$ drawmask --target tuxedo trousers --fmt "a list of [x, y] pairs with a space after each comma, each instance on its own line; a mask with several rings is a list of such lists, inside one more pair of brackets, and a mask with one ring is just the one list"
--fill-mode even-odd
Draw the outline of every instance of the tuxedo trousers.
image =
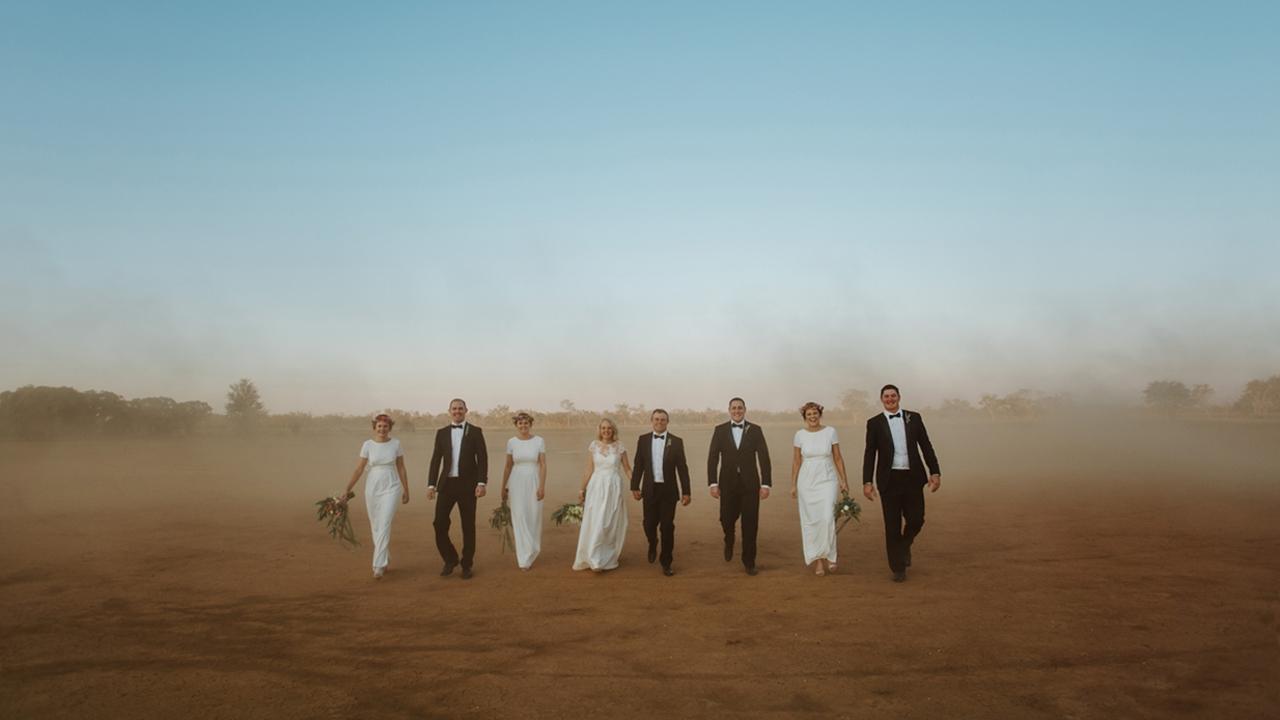
[[661, 541], [659, 560], [663, 567], [670, 567], [673, 560], [674, 538], [674, 517], [680, 498], [676, 483], [672, 482], [655, 483], [642, 495], [643, 511], [643, 528], [650, 547], [659, 543], [659, 533]]
[[720, 519], [724, 533], [725, 542], [730, 548], [734, 544], [736, 524], [741, 520], [741, 559], [745, 567], [754, 567], [756, 558], [760, 500], [759, 485], [745, 485], [741, 482], [721, 482], [719, 486], [720, 502]]
[[[465, 569], [470, 568], [473, 561], [476, 541], [475, 517], [477, 502], [475, 495], [476, 483], [455, 477], [451, 477], [440, 480], [433, 524], [435, 531], [438, 551], [446, 564], [455, 565], [460, 564]], [[451, 514], [455, 504], [459, 511], [459, 520], [462, 528], [463, 544], [461, 556], [450, 538]]]
[[891, 570], [896, 573], [905, 570], [906, 553], [921, 530], [925, 520], [924, 485], [910, 479], [907, 471], [893, 470], [888, 481], [880, 487], [881, 505], [884, 517], [887, 560]]

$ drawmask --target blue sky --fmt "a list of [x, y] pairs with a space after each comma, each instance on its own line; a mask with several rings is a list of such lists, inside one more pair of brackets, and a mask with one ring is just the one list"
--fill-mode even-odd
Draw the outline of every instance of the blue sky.
[[552, 407], [563, 397], [593, 408], [621, 401], [704, 407], [741, 393], [760, 406], [784, 407], [894, 380], [919, 403], [1027, 387], [1133, 399], [1151, 378], [1213, 383], [1223, 400], [1248, 379], [1280, 372], [1280, 294], [1272, 288], [1280, 245], [1280, 51], [1274, 41], [1280, 10], [1274, 3], [922, 3], [874, 9], [847, 3], [376, 3], [99, 4], [49, 2], [0, 6], [0, 331], [9, 339], [0, 385], [63, 384], [213, 401], [239, 376], [255, 378], [272, 410], [359, 411], [385, 406], [433, 409], [462, 394], [474, 404]]

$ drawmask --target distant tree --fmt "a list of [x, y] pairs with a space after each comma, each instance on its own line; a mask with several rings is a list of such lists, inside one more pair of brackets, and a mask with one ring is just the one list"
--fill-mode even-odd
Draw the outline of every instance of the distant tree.
[[1265, 379], [1256, 379], [1249, 382], [1242, 394], [1235, 404], [1236, 410], [1258, 417], [1280, 412], [1280, 375], [1275, 375]]
[[870, 410], [871, 406], [870, 395], [867, 391], [858, 389], [846, 389], [839, 396], [840, 407], [843, 412], [852, 417], [859, 418], [867, 414]]
[[1192, 394], [1185, 384], [1179, 381], [1162, 380], [1150, 382], [1144, 391], [1144, 398], [1148, 407], [1166, 414], [1171, 417], [1181, 410], [1191, 406], [1192, 402]]
[[938, 416], [946, 418], [956, 418], [973, 416], [977, 412], [973, 405], [966, 400], [955, 398], [951, 398], [944, 401], [938, 410]]
[[1206, 384], [1196, 384], [1190, 388], [1190, 406], [1194, 408], [1201, 409], [1208, 407], [1210, 398], [1215, 392], [1211, 386]]
[[248, 427], [262, 420], [267, 414], [255, 384], [247, 378], [243, 378], [236, 383], [229, 386], [225, 408], [227, 416], [234, 424], [243, 429]]

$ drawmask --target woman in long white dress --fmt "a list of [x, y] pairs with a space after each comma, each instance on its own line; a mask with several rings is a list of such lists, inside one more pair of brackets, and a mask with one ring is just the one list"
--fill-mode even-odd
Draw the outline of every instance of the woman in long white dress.
[[839, 493], [848, 493], [848, 482], [835, 428], [821, 424], [823, 407], [815, 402], [808, 402], [800, 409], [806, 427], [796, 432], [794, 442], [791, 495], [798, 500], [805, 564], [813, 567], [815, 574], [821, 576], [837, 569], [837, 537], [834, 512]]
[[627, 528], [628, 520], [625, 499], [626, 478], [631, 475], [630, 461], [619, 439], [616, 425], [606, 417], [598, 424], [597, 439], [591, 443], [579, 499], [583, 504], [583, 513], [573, 570], [591, 569], [596, 572], [617, 568]]
[[394, 421], [388, 414], [378, 414], [372, 421], [374, 437], [365, 441], [360, 450], [360, 460], [341, 498], [345, 498], [368, 468], [368, 474], [365, 485], [365, 497], [373, 543], [373, 577], [378, 580], [383, 576], [389, 563], [389, 543], [391, 526], [398, 504], [409, 503], [409, 488], [403, 450], [398, 439], [389, 437]]
[[532, 435], [533, 417], [524, 411], [515, 415], [513, 421], [518, 434], [507, 441], [506, 459], [501, 488], [501, 498], [509, 503], [511, 513], [517, 563], [521, 570], [529, 570], [540, 552], [543, 502], [547, 472], [544, 438]]

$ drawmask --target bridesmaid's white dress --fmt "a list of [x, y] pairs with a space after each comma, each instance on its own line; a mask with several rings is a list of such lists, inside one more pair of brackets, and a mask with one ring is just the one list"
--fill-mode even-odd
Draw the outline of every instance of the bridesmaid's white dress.
[[520, 568], [530, 568], [540, 552], [543, 501], [536, 499], [539, 482], [539, 457], [545, 453], [545, 444], [543, 438], [534, 436], [527, 440], [512, 437], [508, 440], [506, 452], [512, 457], [513, 465], [508, 481], [508, 503], [511, 511], [517, 563]]
[[360, 457], [367, 459], [367, 473], [365, 481], [365, 499], [370, 523], [373, 546], [372, 566], [375, 571], [386, 568], [389, 562], [389, 543], [392, 521], [400, 504], [403, 491], [396, 465], [396, 459], [404, 455], [398, 439], [392, 438], [382, 444], [371, 439], [364, 442], [360, 451]]
[[837, 560], [837, 550], [834, 508], [838, 498], [839, 481], [832, 454], [832, 447], [839, 442], [835, 429], [829, 425], [816, 432], [802, 429], [796, 432], [794, 446], [801, 450], [802, 461], [797, 480], [797, 492], [805, 561], [807, 566], [821, 557], [834, 564]]
[[594, 469], [586, 487], [583, 515], [573, 570], [609, 570], [617, 567], [627, 529], [628, 519], [625, 498], [626, 481], [622, 475], [621, 461], [625, 451], [619, 441], [608, 445], [594, 440], [589, 447], [593, 459]]

